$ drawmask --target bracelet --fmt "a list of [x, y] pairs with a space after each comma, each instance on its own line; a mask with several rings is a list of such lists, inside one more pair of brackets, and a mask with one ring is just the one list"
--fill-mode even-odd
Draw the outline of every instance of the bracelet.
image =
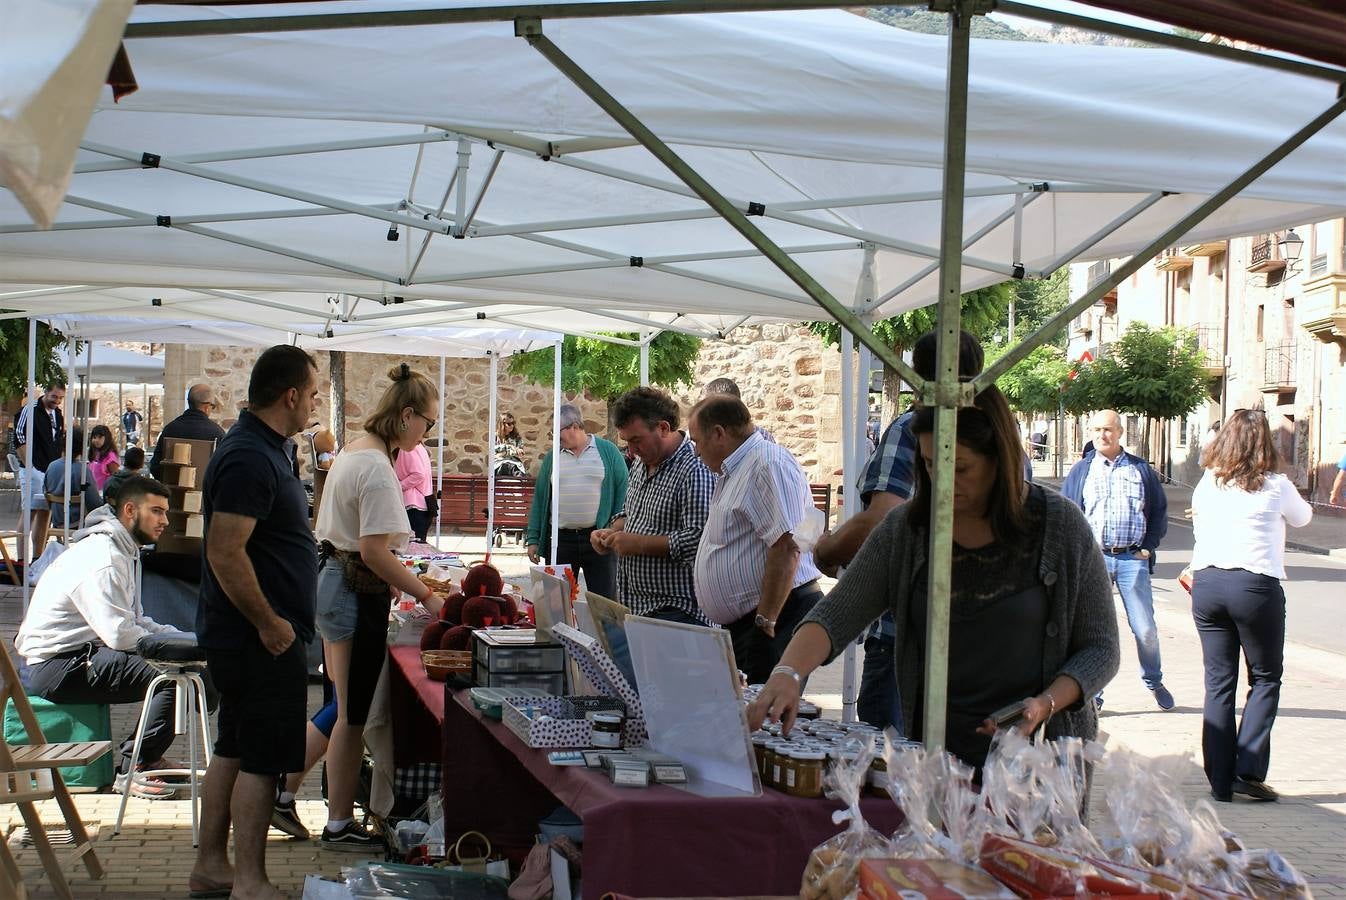
[[1056, 713], [1056, 701], [1049, 691], [1044, 691], [1042, 695], [1044, 697], [1049, 701], [1050, 707], [1049, 711], [1044, 721], [1050, 720]]
[[769, 678], [779, 674], [786, 675], [794, 680], [797, 685], [802, 683], [800, 674], [796, 669], [788, 665], [777, 665], [771, 671]]

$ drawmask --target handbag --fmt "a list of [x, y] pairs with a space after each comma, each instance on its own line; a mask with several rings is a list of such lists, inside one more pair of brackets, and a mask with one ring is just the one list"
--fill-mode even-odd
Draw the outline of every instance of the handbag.
[[424, 495], [426, 510], [429, 522], [433, 522], [437, 519], [439, 512], [439, 502], [436, 494]]
[[[440, 868], [482, 875], [489, 875], [509, 879], [509, 861], [499, 856], [491, 860], [492, 850], [491, 843], [485, 835], [476, 831], [469, 831], [462, 834], [449, 850], [445, 864], [436, 867]], [[477, 838], [482, 846], [476, 851], [464, 846], [464, 842], [473, 843], [468, 838]], [[469, 852], [480, 852], [481, 856], [468, 856]]]

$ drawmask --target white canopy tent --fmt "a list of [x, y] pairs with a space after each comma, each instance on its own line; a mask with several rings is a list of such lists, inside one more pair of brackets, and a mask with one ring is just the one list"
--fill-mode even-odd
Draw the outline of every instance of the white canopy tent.
[[[214, 298], [191, 306], [215, 320], [233, 321], [282, 304], [322, 336], [332, 321], [428, 325], [485, 319], [521, 327], [652, 330], [667, 327], [714, 335], [743, 322], [816, 318], [819, 304], [907, 376], [939, 410], [937, 474], [951, 461], [952, 411], [973, 396], [955, 383], [951, 341], [941, 340], [939, 387], [915, 377], [861, 327], [867, 321], [940, 299], [942, 335], [956, 332], [958, 292], [1016, 276], [1041, 276], [1074, 259], [1139, 254], [1062, 313], [1073, 315], [1166, 244], [1212, 239], [1340, 215], [1346, 206], [1339, 166], [1346, 140], [1336, 93], [1346, 74], [1328, 66], [1207, 47], [1218, 59], [1159, 50], [969, 41], [967, 21], [986, 7], [955, 0], [950, 39], [907, 34], [839, 12], [568, 19], [661, 9], [686, 13], [695, 3], [554, 4], [310, 3], [302, 7], [137, 7], [126, 36], [142, 89], [130, 102], [94, 114], [66, 203], [52, 232], [39, 235], [0, 194], [0, 305], [17, 315], [92, 308], [142, 315], [146, 298], [115, 305], [106, 290], [161, 294], [175, 288]], [[948, 598], [948, 521], [941, 512], [932, 531], [931, 596]], [[930, 654], [926, 734], [942, 735], [943, 658]], [[930, 646], [947, 641], [947, 608], [931, 616]], [[934, 479], [937, 510], [952, 490], [947, 471]], [[325, 291], [360, 301], [334, 316]], [[848, 460], [856, 457], [855, 420], [846, 430]], [[1016, 357], [1007, 357], [975, 385], [980, 388]]]
[[87, 377], [92, 383], [162, 384], [164, 374], [164, 356], [137, 353], [112, 346], [104, 342], [98, 341], [85, 344], [77, 354], [71, 354], [69, 347], [62, 350], [58, 360], [71, 376]]
[[[91, 284], [98, 292], [0, 298], [9, 310], [137, 309], [169, 290], [214, 290], [267, 298], [305, 311], [293, 324], [328, 322], [330, 292], [365, 299], [338, 314], [365, 323], [395, 313], [407, 324], [451, 324], [485, 318], [518, 327], [569, 330], [687, 328], [712, 336], [744, 321], [817, 318], [816, 304], [520, 38], [508, 22], [127, 40], [141, 90], [92, 116], [66, 200], [51, 231], [39, 234], [7, 193], [0, 202], [0, 293]], [[944, 38], [908, 33], [838, 11], [556, 21], [547, 34], [834, 294], [850, 298], [869, 264], [875, 292], [853, 305], [861, 316], [883, 317], [936, 299], [946, 50]], [[962, 287], [1049, 272], [1079, 255], [1114, 257], [1134, 251], [1332, 99], [1334, 87], [1315, 80], [1162, 50], [982, 41], [972, 56]], [[1190, 233], [1191, 240], [1262, 230], [1346, 211], [1346, 187], [1338, 176], [1346, 129], [1334, 125]], [[294, 11], [283, 6], [137, 6], [128, 37], [160, 20], [213, 23]], [[444, 4], [405, 2], [304, 4], [305, 14], [434, 9]], [[241, 314], [247, 297], [198, 296], [189, 306]], [[118, 298], [119, 285], [158, 290]]]

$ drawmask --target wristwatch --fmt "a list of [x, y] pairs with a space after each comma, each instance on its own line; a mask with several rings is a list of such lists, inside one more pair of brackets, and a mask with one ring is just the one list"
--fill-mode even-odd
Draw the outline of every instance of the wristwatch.
[[774, 630], [776, 622], [773, 620], [768, 619], [763, 615], [758, 613], [755, 618], [754, 626], [760, 629], [765, 629], [769, 628]]

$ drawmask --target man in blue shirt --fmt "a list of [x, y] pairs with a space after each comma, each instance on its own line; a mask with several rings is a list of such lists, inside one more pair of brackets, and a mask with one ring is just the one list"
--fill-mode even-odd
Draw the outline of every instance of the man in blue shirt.
[[[1091, 421], [1094, 449], [1073, 466], [1063, 485], [1062, 494], [1082, 508], [1103, 553], [1108, 572], [1119, 590], [1137, 646], [1144, 682], [1161, 710], [1173, 709], [1176, 701], [1163, 683], [1159, 640], [1155, 621], [1150, 576], [1155, 563], [1155, 552], [1167, 529], [1167, 500], [1156, 474], [1147, 461], [1125, 451], [1122, 446], [1123, 425], [1117, 411], [1105, 410], [1096, 413]], [[1101, 705], [1101, 693], [1095, 700]]]

